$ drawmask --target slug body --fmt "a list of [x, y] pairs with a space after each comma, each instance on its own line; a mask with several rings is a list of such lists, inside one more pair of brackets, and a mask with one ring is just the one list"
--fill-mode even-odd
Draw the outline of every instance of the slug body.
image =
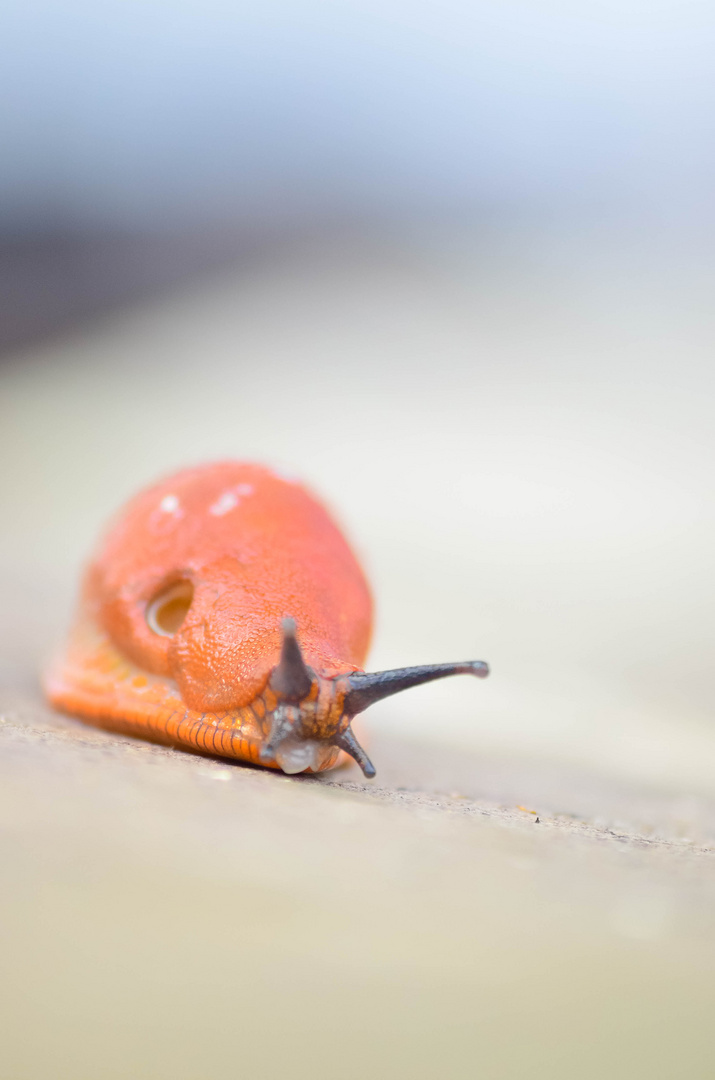
[[342, 750], [356, 759], [368, 776], [375, 772], [349, 727], [352, 717], [373, 701], [408, 686], [462, 670], [484, 676], [487, 666], [478, 662], [366, 674], [362, 671], [371, 635], [372, 603], [366, 579], [350, 547], [324, 508], [302, 486], [258, 465], [228, 462], [185, 470], [137, 495], [119, 514], [87, 570], [76, 621], [65, 649], [45, 677], [45, 688], [52, 705], [94, 723], [167, 743], [280, 768], [287, 772], [320, 771], [335, 765]]

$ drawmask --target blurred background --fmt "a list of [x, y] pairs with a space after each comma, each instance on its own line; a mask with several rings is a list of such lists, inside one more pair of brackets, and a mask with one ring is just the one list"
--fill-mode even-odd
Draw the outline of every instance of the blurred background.
[[[474, 1077], [476, 1061], [495, 1077], [710, 1077], [712, 1069], [712, 869], [704, 852], [699, 878], [683, 851], [713, 842], [715, 592], [714, 423], [715, 7], [706, 0], [469, 0], [264, 0], [259, 4], [210, 0], [6, 0], [0, 15], [0, 699], [3, 950], [13, 1077], [235, 1076], [235, 1046], [256, 1075], [355, 1076]], [[225, 457], [263, 460], [301, 477], [333, 508], [363, 560], [378, 601], [372, 668], [473, 657], [488, 659], [493, 677], [428, 685], [370, 710], [365, 722], [379, 777], [369, 792], [351, 772], [313, 783], [133, 745], [41, 711], [37, 672], [70, 618], [82, 566], [108, 516], [138, 488], [186, 464]]]

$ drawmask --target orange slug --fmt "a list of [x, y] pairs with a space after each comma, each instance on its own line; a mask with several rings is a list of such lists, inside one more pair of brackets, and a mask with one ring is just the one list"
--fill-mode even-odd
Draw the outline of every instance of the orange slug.
[[371, 633], [372, 601], [366, 579], [349, 545], [322, 505], [302, 485], [259, 465], [227, 461], [184, 470], [136, 495], [118, 515], [87, 569], [77, 618], [65, 649], [45, 676], [45, 690], [52, 705], [99, 726], [295, 773], [330, 769], [344, 750], [370, 778], [376, 772], [350, 727], [352, 718], [374, 702], [412, 686], [461, 672], [486, 677], [489, 667], [480, 661], [422, 666], [372, 673], [362, 671]]

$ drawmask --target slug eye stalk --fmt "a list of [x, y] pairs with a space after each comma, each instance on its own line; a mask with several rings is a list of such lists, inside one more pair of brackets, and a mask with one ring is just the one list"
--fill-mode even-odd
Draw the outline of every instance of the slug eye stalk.
[[482, 661], [466, 661], [462, 662], [415, 666], [372, 673], [356, 673], [350, 676], [348, 680], [351, 688], [344, 699], [344, 712], [351, 717], [363, 711], [375, 703], [391, 695], [421, 684], [457, 674], [471, 674], [484, 679], [489, 673], [489, 665]]
[[305, 663], [296, 635], [296, 624], [294, 619], [287, 618], [282, 621], [283, 640], [280, 659], [270, 678], [270, 687], [282, 701], [292, 704], [299, 702], [310, 692], [314, 676]]
[[[466, 661], [462, 662], [415, 666], [372, 673], [356, 673], [348, 677], [350, 688], [344, 699], [343, 705], [344, 715], [351, 718], [380, 700], [420, 684], [457, 674], [471, 674], [484, 679], [489, 673], [489, 666], [484, 661]], [[345, 731], [332, 741], [353, 757], [367, 778], [373, 778], [376, 771], [348, 725]]]

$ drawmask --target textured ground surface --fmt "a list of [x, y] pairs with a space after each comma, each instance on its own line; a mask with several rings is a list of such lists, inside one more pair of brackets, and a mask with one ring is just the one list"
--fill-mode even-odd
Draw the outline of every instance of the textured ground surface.
[[[712, 725], [712, 556], [711, 289], [660, 290], [649, 308], [626, 272], [606, 295], [605, 277], [577, 288], [565, 277], [546, 293], [539, 272], [517, 289], [511, 275], [370, 261], [363, 253], [353, 261], [297, 259], [291, 266], [126, 316], [7, 362], [0, 401], [0, 592], [0, 1076], [5, 1080], [218, 1080], [241, 1077], [560, 1080], [711, 1080], [715, 1045], [715, 731]], [[49, 711], [36, 684], [44, 654], [66, 621], [80, 566], [103, 519], [137, 486], [182, 463], [226, 455], [287, 463], [329, 497], [364, 553], [381, 604], [374, 667], [482, 656], [494, 665], [488, 681], [456, 680], [387, 701], [366, 719], [377, 779], [366, 783], [354, 768], [319, 778], [292, 778], [114, 736]]]
[[353, 769], [322, 779], [296, 779], [116, 737], [48, 712], [34, 694], [6, 692], [0, 732], [0, 819], [2, 830], [3, 1075], [11, 1078], [148, 1077], [320, 1076], [501, 1077], [708, 1077], [713, 1063], [712, 1011], [715, 1004], [715, 809], [607, 786], [592, 777], [433, 752], [375, 739], [379, 778], [367, 785]]

